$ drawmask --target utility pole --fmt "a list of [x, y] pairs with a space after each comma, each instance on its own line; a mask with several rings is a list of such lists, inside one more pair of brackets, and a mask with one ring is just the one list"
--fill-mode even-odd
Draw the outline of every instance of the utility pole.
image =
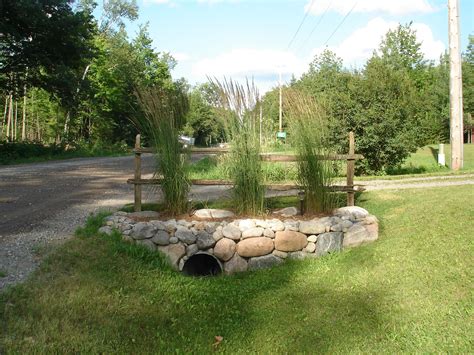
[[460, 49], [459, 13], [459, 0], [448, 0], [449, 34], [450, 79], [450, 132], [451, 154], [451, 170], [460, 170], [463, 166], [463, 125], [462, 90], [461, 56]]
[[282, 69], [280, 65], [279, 72], [279, 132], [280, 132], [284, 131], [282, 129]]

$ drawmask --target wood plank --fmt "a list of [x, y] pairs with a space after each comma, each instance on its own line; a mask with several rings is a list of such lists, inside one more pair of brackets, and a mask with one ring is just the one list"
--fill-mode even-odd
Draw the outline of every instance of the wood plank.
[[[347, 160], [346, 186], [352, 188], [353, 190], [354, 184], [355, 164], [355, 160]], [[354, 132], [351, 131], [349, 134], [349, 155], [354, 155], [355, 153], [355, 145]], [[353, 191], [348, 191], [347, 196], [347, 206], [354, 206], [355, 202], [355, 195]]]
[[[134, 211], [137, 212], [141, 211], [142, 197], [142, 188], [140, 184], [135, 184], [134, 187]], [[135, 166], [134, 179], [138, 181], [139, 180], [141, 180], [141, 154], [137, 153], [135, 153]], [[141, 145], [141, 137], [139, 133], [136, 137], [135, 148], [135, 149], [139, 149]]]

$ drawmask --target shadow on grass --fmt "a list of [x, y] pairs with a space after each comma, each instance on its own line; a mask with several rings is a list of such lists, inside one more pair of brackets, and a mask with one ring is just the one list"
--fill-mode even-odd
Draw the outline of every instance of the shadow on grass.
[[[383, 295], [369, 289], [355, 290], [345, 286], [344, 279], [347, 275], [337, 274], [337, 263], [347, 257], [339, 255], [317, 260], [291, 261], [282, 266], [271, 269], [228, 276], [196, 278], [184, 276], [166, 266], [161, 256], [142, 247], [121, 242], [119, 235], [94, 237], [83, 235], [70, 241], [53, 253], [27, 283], [13, 288], [0, 296], [1, 316], [4, 332], [0, 339], [6, 352], [62, 352], [77, 351], [90, 352], [210, 352], [216, 349], [228, 352], [246, 352], [335, 351], [347, 348], [347, 344], [362, 342], [381, 328], [381, 316], [377, 310], [377, 304]], [[220, 345], [213, 346], [216, 335], [224, 338]], [[347, 263], [348, 272], [358, 267]], [[368, 261], [367, 254], [360, 262]]]

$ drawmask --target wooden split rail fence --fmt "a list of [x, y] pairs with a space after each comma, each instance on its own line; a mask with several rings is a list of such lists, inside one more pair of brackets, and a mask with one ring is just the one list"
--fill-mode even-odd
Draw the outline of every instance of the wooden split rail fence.
[[[364, 191], [363, 187], [354, 184], [355, 161], [365, 158], [360, 154], [355, 154], [355, 142], [353, 132], [349, 132], [349, 153], [344, 155], [337, 155], [321, 156], [321, 159], [328, 160], [345, 160], [347, 165], [346, 185], [334, 185], [327, 187], [335, 192], [347, 192], [347, 206], [354, 206], [354, 197], [356, 192]], [[134, 153], [135, 155], [135, 171], [133, 179], [128, 179], [126, 183], [134, 185], [134, 211], [141, 211], [142, 199], [142, 185], [160, 184], [162, 180], [157, 178], [143, 179], [141, 175], [141, 154], [154, 152], [153, 148], [145, 148], [141, 147], [141, 138], [139, 134], [136, 137]], [[270, 153], [260, 153], [261, 161], [272, 162], [296, 162], [299, 158], [295, 155], [286, 155]], [[205, 185], [209, 186], [226, 185], [233, 185], [232, 180], [209, 180], [191, 179], [192, 185]], [[229, 148], [191, 148], [190, 152], [196, 154], [224, 154], [229, 152]], [[293, 184], [267, 184], [266, 188], [273, 190], [284, 191], [296, 189], [301, 189], [300, 185]]]

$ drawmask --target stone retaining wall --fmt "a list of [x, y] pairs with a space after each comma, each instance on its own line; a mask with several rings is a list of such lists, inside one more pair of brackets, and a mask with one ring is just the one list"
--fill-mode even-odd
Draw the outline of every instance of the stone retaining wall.
[[181, 271], [187, 260], [196, 253], [203, 252], [214, 255], [222, 264], [226, 274], [270, 267], [281, 263], [287, 258], [319, 257], [349, 247], [354, 247], [367, 242], [372, 242], [378, 238], [378, 219], [360, 207], [344, 207], [334, 211], [334, 215], [310, 220], [298, 220], [296, 216], [285, 219], [246, 219], [227, 221], [200, 220], [190, 221], [173, 219], [164, 221], [156, 219], [148, 222], [136, 222], [137, 218], [159, 218], [157, 212], [143, 212], [135, 213], [117, 212], [104, 220], [106, 225], [98, 231], [110, 234], [114, 228], [120, 231], [125, 241], [143, 245], [154, 251], [159, 251], [166, 255], [174, 268]]

